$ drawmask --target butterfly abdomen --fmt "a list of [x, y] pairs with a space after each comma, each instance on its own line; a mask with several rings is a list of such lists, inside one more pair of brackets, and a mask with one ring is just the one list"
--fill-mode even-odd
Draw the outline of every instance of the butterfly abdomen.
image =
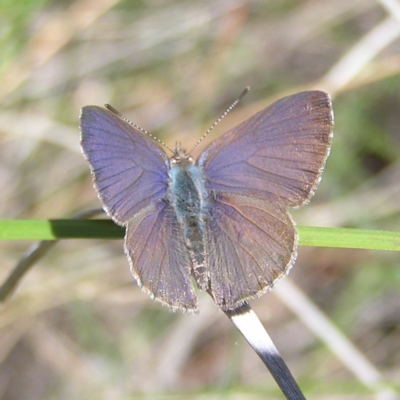
[[206, 264], [205, 239], [205, 234], [206, 230], [205, 226], [209, 208], [209, 201], [202, 174], [198, 167], [186, 160], [172, 165], [169, 175], [170, 177], [168, 199], [176, 215], [184, 236], [186, 246], [188, 250], [192, 263], [193, 273], [196, 281], [199, 288], [204, 290], [208, 289], [209, 283], [209, 275]]

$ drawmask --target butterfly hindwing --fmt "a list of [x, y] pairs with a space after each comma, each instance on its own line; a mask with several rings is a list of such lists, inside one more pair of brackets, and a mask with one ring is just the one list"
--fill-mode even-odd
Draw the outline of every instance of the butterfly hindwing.
[[267, 201], [245, 196], [228, 193], [216, 193], [207, 232], [208, 264], [210, 273], [211, 291], [217, 305], [223, 309], [232, 309], [242, 304], [245, 300], [260, 296], [268, 290], [272, 289], [274, 283], [288, 272], [295, 260], [297, 252], [297, 233], [292, 220], [285, 207]]
[[329, 95], [319, 91], [311, 91], [296, 94], [282, 99], [256, 114], [209, 145], [199, 158], [198, 165], [203, 169], [207, 179], [208, 190], [212, 190], [245, 195], [267, 200], [291, 207], [297, 207], [307, 202], [312, 195], [317, 185], [329, 151], [333, 125], [333, 117]]
[[168, 188], [167, 184], [169, 163], [166, 155], [158, 145], [146, 137], [132, 126], [110, 111], [96, 106], [87, 106], [82, 109], [81, 118], [81, 146], [90, 165], [94, 178], [94, 182], [100, 197], [107, 211], [117, 223], [123, 225], [134, 215], [144, 207], [164, 196]]
[[180, 227], [173, 211], [168, 204], [163, 201], [159, 201], [143, 209], [128, 222], [125, 240], [125, 251], [130, 262], [132, 272], [142, 289], [158, 301], [174, 310], [179, 309], [190, 312], [197, 312], [197, 302], [191, 280], [191, 264]]

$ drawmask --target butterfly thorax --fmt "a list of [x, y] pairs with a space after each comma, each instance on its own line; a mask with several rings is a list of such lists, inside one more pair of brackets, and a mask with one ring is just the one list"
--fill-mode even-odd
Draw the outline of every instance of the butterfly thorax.
[[187, 156], [180, 156], [171, 158], [170, 163], [171, 167], [169, 171], [169, 186], [167, 199], [175, 213], [180, 226], [181, 226], [187, 248], [191, 257], [194, 276], [199, 287], [205, 291], [208, 287], [209, 279], [206, 263], [205, 244], [206, 221], [209, 214], [209, 198], [205, 187], [203, 174], [199, 167], [195, 165], [191, 157]]

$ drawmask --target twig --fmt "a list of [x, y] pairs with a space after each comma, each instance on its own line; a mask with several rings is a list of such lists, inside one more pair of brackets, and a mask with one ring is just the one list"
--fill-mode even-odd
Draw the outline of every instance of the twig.
[[248, 303], [244, 303], [242, 306], [234, 310], [225, 311], [225, 313], [242, 334], [267, 367], [285, 396], [288, 400], [300, 400], [305, 398], [291, 373], [268, 334], [264, 327]]

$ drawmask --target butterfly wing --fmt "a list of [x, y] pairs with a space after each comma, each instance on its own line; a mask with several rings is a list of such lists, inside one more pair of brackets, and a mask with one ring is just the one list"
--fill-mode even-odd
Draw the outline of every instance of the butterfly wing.
[[84, 153], [90, 164], [96, 188], [108, 214], [119, 224], [123, 225], [139, 211], [154, 201], [163, 197], [167, 190], [168, 168], [168, 158], [159, 146], [150, 140], [128, 123], [124, 121], [111, 111], [95, 106], [87, 106], [82, 109], [81, 116], [81, 145]]
[[297, 233], [292, 220], [285, 207], [257, 198], [227, 193], [217, 193], [212, 209], [212, 216], [207, 226], [208, 267], [210, 272], [211, 292], [217, 305], [224, 310], [233, 309], [241, 305], [244, 301], [261, 295], [272, 288], [275, 282], [281, 277], [288, 273], [295, 260], [297, 253]]
[[310, 91], [296, 94], [282, 99], [256, 114], [209, 145], [199, 158], [198, 165], [203, 168], [207, 179], [208, 189], [251, 196], [293, 207], [301, 206], [309, 200], [319, 182], [323, 167], [329, 153], [333, 124], [333, 116], [329, 95], [319, 91]]
[[178, 309], [190, 312], [197, 312], [197, 302], [191, 281], [191, 264], [178, 221], [171, 207], [165, 201], [159, 201], [144, 208], [128, 222], [125, 243], [125, 251], [131, 264], [131, 270], [139, 285], [146, 292], [154, 299], [169, 307], [174, 311]]

